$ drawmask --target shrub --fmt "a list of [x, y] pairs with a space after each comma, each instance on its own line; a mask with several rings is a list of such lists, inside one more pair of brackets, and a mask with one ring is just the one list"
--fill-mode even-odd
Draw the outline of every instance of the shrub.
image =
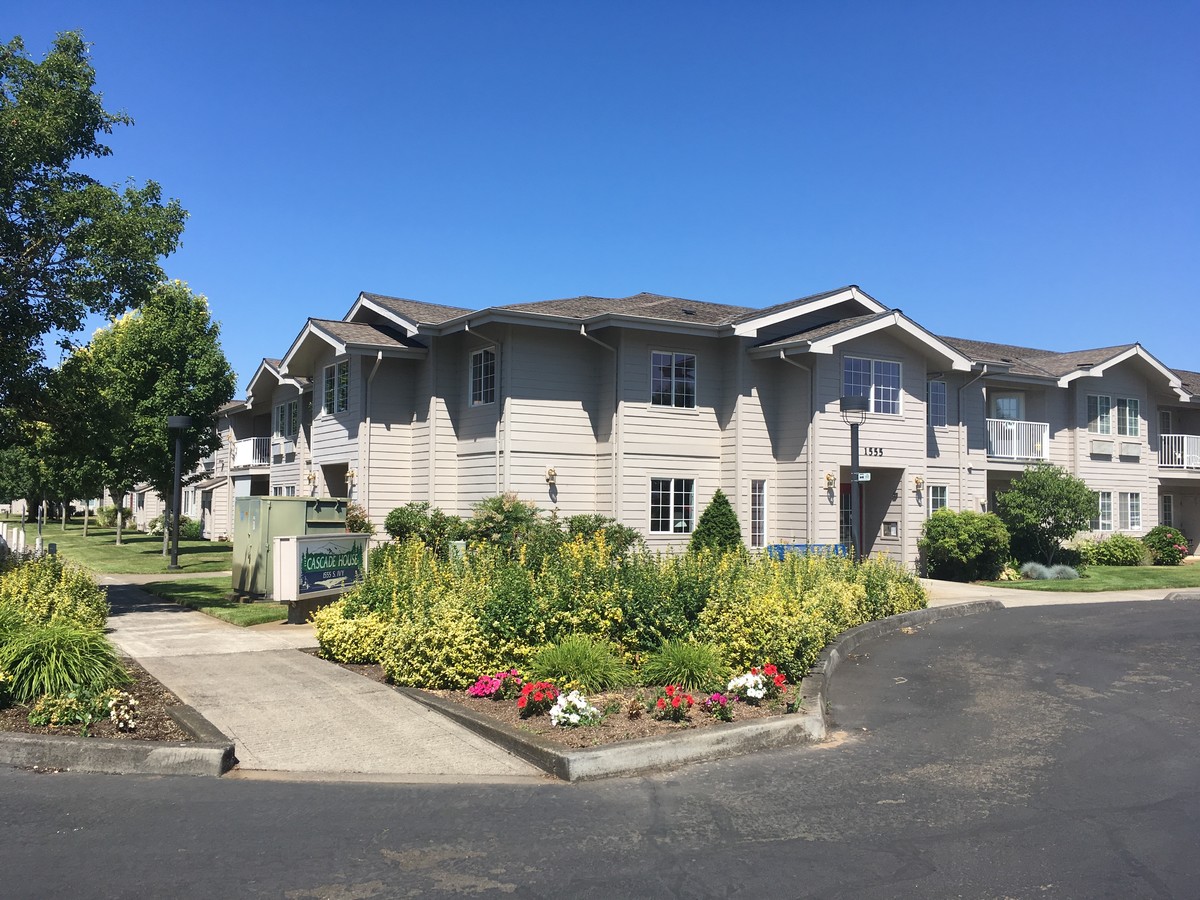
[[447, 558], [451, 541], [466, 539], [466, 526], [462, 519], [456, 516], [450, 516], [425, 501], [410, 503], [392, 510], [385, 519], [384, 530], [397, 541], [404, 542], [411, 538], [419, 540], [432, 549], [441, 558]]
[[597, 514], [583, 514], [569, 517], [566, 521], [568, 539], [579, 537], [587, 539], [598, 533], [602, 533], [607, 546], [615, 557], [623, 557], [644, 545], [644, 541], [640, 533], [635, 529], [618, 523], [615, 519]]
[[181, 517], [180, 523], [179, 536], [180, 540], [198, 541], [203, 539], [202, 524], [200, 521], [188, 519], [187, 517]]
[[998, 517], [990, 513], [977, 513], [971, 510], [957, 512], [944, 508], [934, 512], [924, 523], [919, 545], [929, 577], [947, 580], [965, 582], [996, 579], [1008, 560], [1009, 544], [1009, 532]]
[[412, 610], [410, 619], [402, 619], [391, 627], [385, 637], [379, 660], [389, 680], [397, 684], [438, 689], [464, 689], [474, 682], [476, 673], [500, 668], [474, 616], [453, 598], [443, 597], [435, 600], [425, 608]]
[[1172, 526], [1158, 525], [1153, 528], [1142, 538], [1142, 542], [1149, 551], [1155, 565], [1170, 566], [1179, 565], [1189, 553], [1189, 547], [1187, 539], [1182, 532]]
[[1125, 534], [1117, 533], [1097, 542], [1087, 541], [1080, 544], [1080, 552], [1090, 565], [1115, 566], [1138, 566], [1146, 562], [1148, 554], [1146, 546], [1140, 541]]
[[743, 547], [740, 526], [736, 515], [728, 499], [722, 490], [718, 489], [714, 494], [712, 499], [701, 515], [688, 546], [689, 551], [694, 552], [704, 549], [720, 551], [739, 549]]
[[1049, 576], [1051, 579], [1070, 580], [1074, 580], [1079, 578], [1079, 574], [1073, 567], [1063, 564], [1057, 564], [1049, 568]]
[[467, 529], [471, 540], [497, 546], [510, 555], [515, 555], [527, 534], [536, 524], [539, 512], [535, 505], [520, 500], [515, 493], [507, 493], [486, 499], [475, 505], [472, 517], [467, 523]]
[[360, 533], [372, 535], [376, 533], [376, 527], [370, 518], [365, 507], [351, 500], [346, 506], [346, 531], [353, 533]]
[[42, 624], [54, 621], [66, 621], [97, 629], [103, 627], [108, 615], [106, 593], [85, 570], [77, 566], [62, 562], [58, 556], [47, 555], [32, 557], [0, 576], [0, 606], [8, 606], [20, 611], [23, 620], [29, 624]]
[[379, 661], [389, 626], [388, 622], [377, 613], [369, 612], [359, 616], [346, 617], [346, 601], [340, 600], [318, 610], [313, 614], [312, 619], [321, 654], [324, 658], [343, 663], [364, 664]]
[[1011, 538], [1011, 552], [1020, 560], [1039, 558], [1048, 565], [1053, 564], [1063, 542], [1088, 527], [1097, 509], [1097, 499], [1085, 482], [1058, 466], [1048, 463], [1039, 463], [1025, 469], [1024, 473], [1013, 480], [1009, 490], [996, 495], [996, 512], [1007, 528]]
[[1051, 577], [1049, 567], [1037, 562], [1032, 561], [1022, 564], [1019, 571], [1022, 577], [1031, 580], [1045, 580]]
[[97, 629], [82, 627], [72, 622], [59, 621], [20, 630], [12, 640], [0, 648], [0, 671], [6, 672], [12, 679], [10, 693], [17, 702], [28, 703], [43, 695], [63, 696], [75, 691], [98, 693], [115, 686], [128, 683], [130, 679], [109, 640]]
[[676, 684], [689, 690], [700, 691], [711, 690], [723, 685], [728, 680], [729, 668], [725, 663], [718, 648], [710, 643], [700, 643], [677, 639], [669, 639], [645, 659], [641, 667], [642, 682], [648, 684]]
[[[101, 506], [96, 510], [95, 515], [96, 522], [100, 527], [107, 528], [112, 528], [116, 526], [118, 510], [116, 506]], [[133, 520], [132, 510], [126, 507], [121, 510], [123, 526], [128, 527]]]
[[630, 681], [630, 672], [624, 663], [615, 655], [610, 647], [585, 634], [577, 634], [568, 637], [556, 644], [543, 648], [534, 655], [530, 663], [530, 669], [537, 678], [565, 686], [576, 687], [587, 693], [594, 693], [622, 686]]
[[34, 703], [27, 717], [30, 724], [44, 726], [61, 727], [69, 725], [81, 725], [84, 735], [92, 723], [111, 717], [111, 705], [118, 701], [120, 694], [114, 687], [97, 693], [84, 690], [72, 691], [62, 696], [43, 696]]

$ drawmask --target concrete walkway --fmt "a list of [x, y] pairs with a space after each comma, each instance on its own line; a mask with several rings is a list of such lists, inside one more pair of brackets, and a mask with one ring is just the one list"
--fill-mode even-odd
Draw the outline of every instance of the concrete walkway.
[[111, 638], [117, 646], [235, 742], [240, 773], [290, 773], [308, 777], [360, 775], [419, 781], [516, 781], [545, 778], [540, 771], [387, 687], [305, 653], [298, 649], [317, 646], [311, 626], [288, 626], [276, 622], [244, 629], [151, 596], [130, 583], [128, 576], [107, 576], [101, 581], [109, 588]]
[[1074, 592], [1040, 591], [943, 581], [931, 579], [920, 579], [928, 594], [930, 607], [947, 605], [973, 600], [998, 600], [1007, 607], [1016, 608], [1032, 606], [1065, 605], [1159, 600], [1163, 598], [1200, 600], [1200, 589], [1161, 589], [1094, 592]]

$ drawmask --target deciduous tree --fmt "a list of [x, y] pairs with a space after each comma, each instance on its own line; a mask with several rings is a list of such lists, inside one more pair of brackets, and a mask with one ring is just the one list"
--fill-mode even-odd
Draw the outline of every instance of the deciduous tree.
[[1097, 511], [1097, 499], [1085, 483], [1062, 468], [1048, 463], [1041, 463], [1027, 468], [1023, 474], [1014, 479], [1009, 490], [996, 496], [996, 512], [1009, 530], [1013, 554], [1021, 563], [1039, 556], [1047, 565], [1051, 565], [1063, 542], [1086, 528]]

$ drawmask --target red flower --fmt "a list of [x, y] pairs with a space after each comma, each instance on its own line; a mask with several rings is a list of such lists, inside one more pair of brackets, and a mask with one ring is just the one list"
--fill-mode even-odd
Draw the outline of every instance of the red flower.
[[757, 667], [752, 667], [750, 670], [750, 674], [753, 675], [757, 676], [759, 673]]
[[665, 689], [665, 693], [669, 696], [673, 696], [675, 692], [676, 688], [674, 685], [667, 685]]
[[544, 692], [540, 691], [534, 692], [533, 699], [537, 702], [542, 702], [545, 698]]
[[690, 708], [693, 705], [694, 701], [693, 697], [689, 693], [688, 695], [684, 695], [684, 699], [688, 708]]
[[768, 676], [774, 676], [777, 674], [777, 670], [776, 665], [770, 664], [765, 666], [763, 670], [764, 674]]
[[777, 674], [774, 680], [774, 684], [781, 687], [785, 684], [786, 680], [785, 676], [782, 674]]
[[665, 700], [662, 698], [658, 698], [656, 705], [658, 709], [665, 709]]
[[673, 707], [679, 707], [682, 699], [681, 696], [673, 696], [671, 702]]
[[517, 702], [518, 707], [522, 709], [526, 707], [528, 701], [526, 696], [522, 695]]

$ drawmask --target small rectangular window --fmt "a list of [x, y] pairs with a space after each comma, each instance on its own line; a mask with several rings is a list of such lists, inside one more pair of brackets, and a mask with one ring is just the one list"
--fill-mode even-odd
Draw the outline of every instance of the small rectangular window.
[[1125, 436], [1140, 436], [1140, 405], [1138, 399], [1128, 398], [1118, 398], [1116, 402], [1117, 412], [1117, 434]]
[[947, 486], [943, 485], [934, 485], [928, 487], [929, 495], [928, 509], [930, 514], [940, 509], [948, 507], [947, 490]]
[[472, 352], [470, 359], [470, 382], [471, 406], [490, 404], [495, 402], [495, 352], [489, 349]]
[[1174, 522], [1173, 509], [1174, 505], [1173, 500], [1173, 495], [1169, 494], [1162, 494], [1159, 498], [1159, 524], [1174, 527]]
[[1103, 491], [1094, 493], [1098, 504], [1097, 516], [1092, 519], [1091, 525], [1092, 531], [1112, 531], [1113, 527], [1112, 510], [1112, 492]]
[[336, 389], [335, 382], [335, 367], [331, 365], [324, 367], [323, 373], [323, 412], [330, 413], [334, 412], [335, 394]]
[[350, 368], [349, 361], [345, 360], [337, 363], [337, 385], [336, 412], [343, 412], [348, 409], [350, 388]]
[[946, 382], [942, 381], [927, 381], [927, 424], [932, 427], [946, 427], [948, 419]]
[[750, 547], [755, 548], [762, 548], [765, 543], [765, 531], [766, 511], [765, 480], [751, 480], [751, 540]]
[[651, 478], [650, 507], [650, 532], [655, 533], [668, 533], [683, 534], [692, 532], [694, 517], [694, 480], [677, 478]]
[[1141, 496], [1139, 492], [1119, 492], [1119, 526], [1121, 530], [1136, 530], [1141, 528], [1141, 508], [1140, 504]]
[[1106, 435], [1112, 433], [1111, 422], [1111, 398], [1103, 395], [1088, 395], [1087, 400], [1088, 429], [1089, 433]]
[[653, 351], [651, 360], [652, 378], [652, 405], [682, 408], [696, 408], [696, 358], [694, 354]]

